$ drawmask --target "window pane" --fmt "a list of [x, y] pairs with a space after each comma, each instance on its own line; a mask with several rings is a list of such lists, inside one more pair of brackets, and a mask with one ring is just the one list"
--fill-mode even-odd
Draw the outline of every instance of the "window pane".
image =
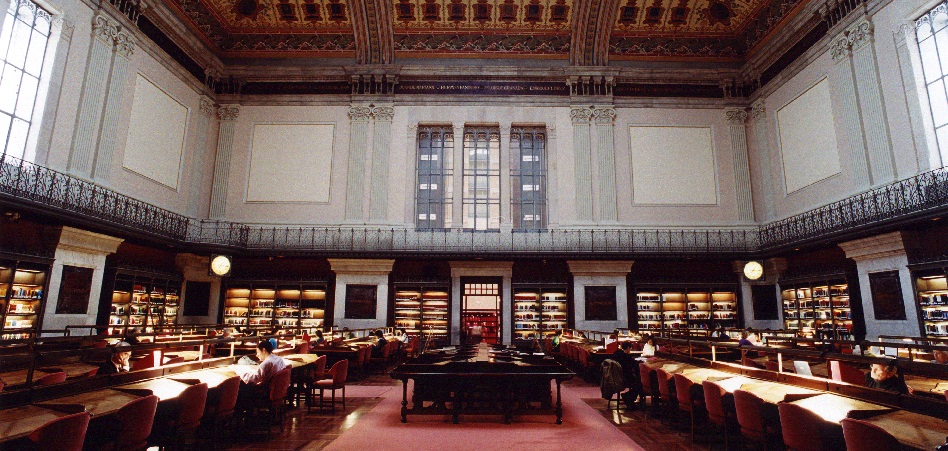
[[[542, 209], [546, 199], [545, 185], [543, 181], [545, 177], [544, 151], [545, 147], [545, 129], [541, 127], [513, 127], [511, 135], [511, 152], [518, 154], [513, 158], [520, 162], [520, 169], [516, 172], [512, 167], [510, 176], [513, 228], [521, 230], [545, 229]], [[515, 148], [514, 143], [519, 144]]]
[[0, 34], [0, 58], [6, 55], [9, 48], [10, 38], [11, 38], [14, 20], [11, 15], [7, 15], [4, 22], [3, 27], [2, 34]]
[[0, 113], [0, 145], [5, 149], [6, 144], [8, 139], [9, 131], [12, 117], [4, 113]]
[[38, 79], [25, 75], [22, 80], [20, 87], [15, 115], [27, 121], [31, 119], [33, 107], [35, 102]]
[[930, 85], [929, 86], [929, 93], [933, 118], [936, 127], [946, 123], [948, 123], [948, 101], [942, 80], [938, 80]]
[[43, 35], [36, 31], [33, 31], [30, 43], [30, 47], [24, 69], [28, 73], [38, 78], [43, 64], [43, 60], [45, 56], [46, 46], [47, 42]]
[[14, 67], [9, 65], [5, 65], [0, 84], [0, 111], [13, 114], [16, 104], [17, 98], [19, 91], [19, 86], [21, 79], [22, 72]]
[[14, 26], [11, 44], [7, 56], [7, 63], [11, 64], [21, 69], [24, 64], [32, 31], [26, 24], [18, 20]]
[[920, 47], [919, 49], [923, 65], [926, 82], [929, 83], [939, 78], [942, 74], [934, 39], [930, 38], [920, 43]]
[[450, 198], [450, 185], [445, 186], [445, 182], [451, 179], [451, 169], [444, 160], [445, 150], [444, 146], [449, 139], [451, 127], [432, 126], [434, 127], [420, 127], [417, 139], [418, 144], [416, 196], [417, 212], [416, 227], [421, 229], [432, 228], [443, 228], [450, 213], [442, 210]]
[[14, 118], [12, 124], [7, 147], [7, 153], [18, 158], [22, 158], [24, 154], [24, 149], [26, 142], [29, 129], [29, 123], [20, 119]]

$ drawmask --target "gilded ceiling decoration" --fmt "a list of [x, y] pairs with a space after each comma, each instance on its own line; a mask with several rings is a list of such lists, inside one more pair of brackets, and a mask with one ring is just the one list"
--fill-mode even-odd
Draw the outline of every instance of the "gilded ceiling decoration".
[[[606, 61], [605, 52], [618, 57], [674, 55], [732, 59], [739, 57], [755, 45], [797, 6], [806, 0], [405, 0], [404, 0], [163, 0], [206, 42], [224, 57], [322, 54], [355, 55], [362, 62], [385, 61], [393, 51], [402, 56], [459, 55], [569, 57], [576, 38], [572, 34], [578, 26], [585, 40], [577, 50], [583, 60]], [[357, 54], [365, 44], [375, 49], [365, 55]], [[375, 26], [380, 17], [387, 21], [385, 28]], [[593, 14], [586, 10], [598, 6], [604, 12]], [[597, 56], [590, 45], [603, 48]], [[608, 42], [608, 49], [601, 45], [597, 41]]]

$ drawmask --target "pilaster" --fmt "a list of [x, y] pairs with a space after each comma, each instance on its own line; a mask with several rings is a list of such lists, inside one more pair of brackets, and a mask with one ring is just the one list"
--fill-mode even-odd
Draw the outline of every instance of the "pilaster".
[[874, 186], [895, 181], [896, 177], [894, 161], [884, 100], [882, 94], [877, 60], [874, 45], [874, 31], [871, 21], [867, 18], [858, 22], [846, 31], [851, 45], [852, 60], [859, 99], [860, 113], [862, 114], [871, 178], [871, 182]]
[[417, 201], [416, 197], [418, 190], [417, 168], [418, 166], [418, 126], [416, 122], [408, 125], [406, 129], [405, 142], [407, 146], [409, 158], [409, 166], [405, 169], [411, 172], [412, 176], [405, 177], [405, 186], [406, 200], [404, 203], [405, 228], [414, 228], [417, 223]]
[[234, 143], [234, 131], [239, 114], [240, 106], [235, 104], [223, 105], [217, 110], [220, 119], [217, 150], [216, 155], [209, 213], [209, 219], [223, 219], [226, 211], [227, 190], [229, 183], [229, 173]]
[[92, 22], [92, 34], [79, 106], [76, 119], [68, 165], [68, 171], [73, 175], [83, 178], [91, 178], [94, 165], [94, 161], [101, 125], [109, 74], [111, 69], [111, 58], [114, 41], [118, 33], [118, 25], [100, 12], [96, 12]]
[[175, 256], [175, 265], [184, 277], [185, 281], [206, 282], [210, 284], [209, 302], [207, 316], [184, 316], [185, 307], [191, 300], [187, 291], [187, 284], [182, 288], [181, 295], [182, 304], [178, 310], [178, 324], [211, 324], [217, 321], [220, 304], [214, 300], [220, 299], [220, 294], [222, 283], [222, 277], [209, 275], [208, 271], [210, 258], [205, 255], [198, 255], [187, 253], [180, 253]]
[[728, 110], [726, 115], [729, 126], [733, 164], [738, 220], [744, 223], [750, 223], [754, 221], [751, 181], [748, 158], [745, 122], [748, 115], [745, 110]]
[[[53, 55], [52, 64], [49, 70], [49, 83], [46, 87], [44, 109], [39, 131], [37, 138], [36, 153], [34, 161], [38, 164], [48, 166], [49, 152], [56, 120], [65, 72], [75, 26], [70, 22], [61, 17], [53, 19], [51, 26], [49, 43], [46, 52]], [[0, 0], [0, 7], [9, 6], [9, 0]]]
[[593, 110], [593, 119], [596, 125], [596, 151], [598, 166], [598, 184], [599, 182], [596, 222], [614, 222], [618, 221], [617, 212], [617, 204], [614, 135], [614, 125], [616, 114], [615, 109], [611, 107], [601, 107]]
[[559, 205], [559, 197], [558, 172], [557, 161], [559, 161], [557, 142], [557, 129], [555, 125], [548, 125], [547, 130], [546, 162], [547, 168], [546, 172], [547, 176], [546, 203], [547, 201], [546, 222], [548, 227], [554, 228], [558, 225], [560, 216]]
[[756, 151], [759, 156], [760, 180], [759, 186], [762, 202], [763, 210], [763, 217], [757, 219], [764, 221], [768, 221], [774, 217], [775, 181], [773, 180], [772, 169], [773, 164], [769, 138], [769, 131], [766, 108], [763, 100], [759, 100], [751, 106], [751, 114], [754, 121], [754, 132], [756, 140]]
[[200, 104], [198, 114], [195, 115], [197, 133], [194, 140], [194, 149], [191, 156], [191, 166], [190, 184], [188, 208], [188, 214], [193, 217], [200, 217], [204, 215], [199, 211], [203, 201], [202, 197], [204, 174], [204, 160], [207, 147], [208, 129], [210, 125], [211, 118], [214, 113], [214, 104], [213, 100], [206, 96], [201, 96], [199, 100]]
[[508, 156], [513, 154], [510, 148], [511, 138], [511, 125], [500, 125], [500, 153], [501, 157], [499, 162], [500, 184], [500, 229], [505, 231], [512, 230], [513, 226], [513, 221], [511, 209], [511, 190], [510, 183], [504, 183], [504, 179], [509, 181], [511, 164], [509, 157], [504, 159], [503, 155], [507, 154]]
[[[388, 316], [388, 295], [389, 287], [388, 280], [394, 263], [393, 259], [328, 259], [332, 271], [336, 274], [334, 312], [333, 318], [335, 327], [348, 327], [352, 329], [359, 329], [385, 327]], [[347, 319], [345, 310], [346, 304], [346, 293], [348, 285], [373, 285], [377, 286], [376, 295], [376, 317], [372, 319]]]
[[386, 222], [388, 214], [389, 173], [390, 161], [392, 125], [394, 114], [394, 108], [390, 106], [376, 106], [371, 109], [374, 120], [374, 132], [372, 158], [372, 180], [370, 196], [370, 219], [374, 222]]
[[346, 213], [345, 217], [347, 222], [356, 223], [364, 222], [363, 209], [363, 189], [365, 185], [365, 165], [369, 123], [371, 115], [371, 108], [367, 106], [355, 106], [349, 108], [350, 124], [350, 142], [347, 175], [346, 208]]
[[570, 115], [573, 127], [574, 176], [575, 192], [574, 198], [576, 222], [592, 222], [593, 216], [591, 161], [590, 130], [590, 121], [594, 107], [575, 107], [571, 108]]
[[463, 207], [462, 209], [464, 187], [463, 186], [463, 172], [465, 157], [463, 149], [464, 137], [464, 124], [453, 124], [454, 135], [453, 138], [454, 148], [453, 169], [452, 173], [453, 183], [453, 194], [451, 202], [452, 206], [452, 225], [456, 228], [463, 228]]
[[116, 138], [115, 134], [122, 105], [122, 101], [125, 96], [125, 88], [130, 60], [136, 46], [136, 41], [132, 34], [124, 30], [120, 30], [115, 36], [111, 72], [109, 79], [102, 129], [96, 153], [93, 177], [100, 184], [107, 185], [109, 181]]
[[[573, 291], [575, 328], [583, 330], [594, 330], [603, 331], [629, 327], [628, 321], [629, 315], [629, 297], [627, 289], [627, 276], [631, 271], [634, 261], [609, 261], [571, 260], [566, 262], [573, 277]], [[614, 286], [616, 293], [616, 321], [586, 320], [585, 286]]]
[[837, 94], [832, 96], [834, 116], [841, 117], [845, 128], [848, 147], [847, 151], [851, 163], [854, 188], [857, 192], [867, 189], [871, 186], [868, 159], [859, 102], [857, 96], [856, 83], [852, 60], [850, 43], [848, 37], [844, 34], [830, 43], [830, 50], [834, 63], [829, 72], [829, 78], [833, 91]]

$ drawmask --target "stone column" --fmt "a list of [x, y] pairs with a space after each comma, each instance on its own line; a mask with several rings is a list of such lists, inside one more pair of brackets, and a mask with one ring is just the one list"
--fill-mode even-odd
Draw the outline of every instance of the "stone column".
[[[914, 297], [914, 285], [908, 265], [908, 260], [901, 232], [893, 232], [886, 234], [840, 243], [839, 247], [845, 251], [847, 257], [856, 261], [863, 309], [866, 326], [866, 339], [875, 340], [880, 335], [913, 336], [921, 336], [917, 303]], [[871, 288], [868, 274], [882, 271], [898, 271], [906, 320], [876, 320]]]
[[391, 129], [394, 113], [394, 108], [386, 106], [382, 107], [373, 107], [372, 112], [375, 121], [372, 157], [372, 181], [370, 195], [370, 219], [374, 222], [386, 222], [388, 214], [387, 207], [388, 203], [390, 155], [391, 150]]
[[757, 219], [763, 221], [767, 221], [774, 218], [774, 207], [775, 191], [774, 187], [778, 184], [773, 180], [772, 169], [772, 157], [769, 139], [770, 128], [768, 126], [767, 115], [764, 102], [763, 100], [759, 100], [751, 106], [751, 114], [754, 121], [754, 132], [757, 143], [757, 154], [759, 155], [760, 169], [760, 192], [763, 209], [763, 217]]
[[194, 148], [191, 158], [191, 165], [190, 185], [188, 207], [188, 215], [192, 217], [202, 217], [203, 213], [199, 210], [203, 203], [202, 194], [204, 183], [204, 160], [207, 147], [208, 128], [214, 111], [214, 104], [213, 100], [205, 96], [201, 96], [199, 111], [196, 117], [196, 127], [197, 131], [194, 141]]
[[923, 172], [944, 166], [937, 142], [926, 134], [925, 115], [930, 114], [929, 99], [927, 89], [922, 74], [916, 73], [913, 67], [920, 67], [921, 62], [916, 39], [916, 29], [913, 23], [906, 23], [894, 32], [895, 47], [901, 71], [901, 79], [909, 117], [918, 164], [918, 172]]
[[[513, 154], [510, 148], [511, 126], [500, 125], [500, 146], [499, 150], [501, 155], [499, 163], [500, 197], [500, 216], [499, 225], [501, 230], [512, 230], [513, 224], [511, 201], [510, 170], [511, 165], [509, 156]], [[507, 158], [502, 157], [506, 154]]]
[[592, 179], [591, 173], [590, 124], [593, 109], [584, 107], [572, 107], [570, 114], [573, 126], [574, 174], [575, 194], [574, 198], [576, 222], [592, 222], [593, 218]]
[[452, 224], [452, 228], [463, 229], [463, 197], [465, 189], [463, 182], [463, 174], [464, 164], [467, 157], [464, 153], [463, 145], [464, 139], [464, 128], [463, 124], [456, 124], [453, 126], [454, 134], [454, 153], [452, 175], [453, 173]]
[[754, 221], [754, 217], [751, 182], [748, 159], [745, 123], [747, 112], [743, 110], [731, 110], [726, 112], [727, 119], [729, 126], [733, 163], [738, 220], [744, 223], [750, 223]]
[[557, 131], [556, 127], [551, 125], [547, 127], [547, 142], [545, 159], [547, 180], [546, 178], [546, 223], [549, 228], [554, 228], [559, 222], [558, 198], [559, 194], [558, 179], [557, 157], [558, 150], [556, 145]]
[[[599, 261], [567, 260], [569, 269], [573, 276], [573, 284], [574, 320], [575, 328], [582, 330], [609, 331], [619, 328], [629, 328], [629, 294], [627, 290], [627, 278], [635, 261]], [[586, 320], [585, 286], [614, 286], [616, 290], [616, 320]]]
[[414, 228], [418, 221], [417, 212], [417, 207], [418, 181], [417, 177], [418, 153], [418, 125], [415, 123], [407, 126], [406, 131], [405, 141], [407, 148], [406, 170], [409, 175], [405, 177], [406, 201], [404, 206], [405, 210], [405, 228]]
[[219, 301], [222, 285], [222, 277], [209, 275], [208, 270], [210, 257], [203, 255], [198, 255], [186, 253], [180, 253], [175, 256], [175, 265], [183, 274], [185, 281], [202, 282], [210, 282], [210, 300], [206, 316], [184, 316], [185, 307], [190, 301], [186, 283], [181, 292], [182, 302], [178, 310], [178, 324], [213, 324], [217, 322], [218, 314], [221, 305]]
[[217, 110], [220, 120], [217, 149], [211, 194], [211, 200], [209, 214], [209, 219], [223, 219], [226, 211], [226, 201], [229, 182], [229, 172], [231, 164], [231, 157], [233, 152], [235, 127], [239, 114], [240, 105], [223, 105]]
[[130, 58], [134, 51], [136, 44], [135, 39], [128, 31], [120, 30], [114, 40], [114, 48], [111, 73], [109, 79], [102, 129], [99, 139], [95, 160], [95, 165], [93, 175], [94, 180], [100, 184], [107, 185], [109, 181], [116, 138], [116, 130], [122, 107], [122, 102], [125, 96], [125, 87], [128, 76], [128, 70]]
[[369, 120], [371, 116], [371, 107], [350, 107], [349, 113], [350, 119], [350, 142], [347, 175], [346, 208], [346, 213], [345, 217], [347, 222], [358, 223], [364, 222], [363, 209], [363, 189], [365, 185], [365, 169], [366, 149], [368, 138]]
[[860, 111], [862, 115], [872, 184], [879, 185], [896, 181], [895, 166], [884, 100], [881, 89], [877, 59], [873, 43], [873, 27], [869, 19], [863, 19], [850, 28], [847, 32], [852, 48], [851, 53], [859, 99]]
[[857, 96], [849, 39], [844, 35], [835, 39], [830, 45], [831, 55], [834, 63], [829, 72], [829, 79], [834, 95], [832, 96], [834, 116], [842, 118], [847, 138], [848, 150], [853, 173], [853, 183], [856, 191], [861, 191], [869, 188], [871, 184], [868, 159], [859, 102]]
[[110, 19], [97, 11], [92, 20], [92, 35], [79, 107], [76, 117], [68, 166], [68, 173], [83, 178], [90, 178], [92, 174], [97, 144], [102, 120], [102, 116], [111, 64], [111, 58], [114, 41], [118, 33], [118, 26]]
[[[123, 240], [109, 236], [69, 227], [62, 227], [49, 280], [47, 303], [42, 324], [43, 329], [51, 330], [62, 329], [69, 325], [95, 324], [98, 312], [105, 267], [106, 257], [116, 251]], [[93, 270], [88, 306], [84, 314], [56, 314], [64, 266], [89, 268]]]
[[[41, 79], [49, 73], [49, 82], [42, 96], [46, 99], [43, 114], [37, 139], [35, 162], [41, 165], [49, 166], [48, 159], [62, 88], [72, 38], [75, 27], [72, 23], [62, 18], [57, 18], [52, 23], [49, 44], [47, 48], [47, 61], [49, 61], [49, 55], [53, 55], [51, 65], [44, 64], [44, 74]], [[0, 7], [5, 5], [9, 6], [9, 0], [0, 0]]]
[[598, 181], [599, 185], [596, 218], [596, 222], [617, 222], [617, 204], [614, 135], [614, 123], [616, 115], [615, 109], [611, 107], [593, 109], [593, 116], [596, 126], [596, 152], [598, 167]]

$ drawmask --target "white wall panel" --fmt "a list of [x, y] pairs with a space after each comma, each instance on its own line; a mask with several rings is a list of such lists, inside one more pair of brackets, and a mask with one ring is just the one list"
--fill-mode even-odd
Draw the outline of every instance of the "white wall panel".
[[189, 112], [188, 108], [176, 100], [139, 73], [136, 79], [134, 96], [123, 162], [124, 167], [170, 188], [177, 189]]
[[631, 126], [630, 133], [632, 164], [632, 181], [635, 204], [694, 205], [716, 205], [718, 201], [711, 127]]
[[786, 190], [790, 193], [841, 172], [828, 81], [824, 79], [777, 111], [780, 148], [783, 161]]
[[289, 202], [328, 203], [330, 199], [330, 188], [333, 147], [334, 124], [254, 124], [246, 200], [250, 202]]

